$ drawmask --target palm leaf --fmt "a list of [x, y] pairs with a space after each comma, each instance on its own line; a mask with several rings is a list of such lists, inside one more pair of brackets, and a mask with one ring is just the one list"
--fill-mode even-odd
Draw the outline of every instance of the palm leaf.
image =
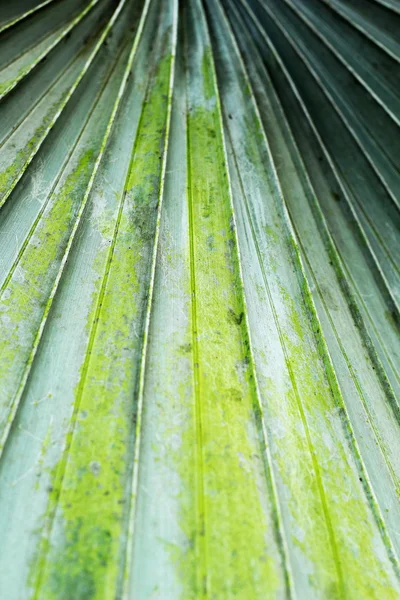
[[394, 0], [189, 0], [51, 1], [0, 7], [0, 522], [0, 597], [13, 599], [288, 598], [399, 598], [400, 523], [399, 286], [399, 10]]

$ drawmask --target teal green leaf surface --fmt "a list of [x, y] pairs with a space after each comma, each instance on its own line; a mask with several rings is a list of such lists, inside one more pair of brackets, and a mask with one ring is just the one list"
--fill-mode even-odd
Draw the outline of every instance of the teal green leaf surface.
[[393, 0], [32, 0], [0, 5], [0, 580], [1, 600], [133, 600], [400, 599], [400, 132], [400, 7]]

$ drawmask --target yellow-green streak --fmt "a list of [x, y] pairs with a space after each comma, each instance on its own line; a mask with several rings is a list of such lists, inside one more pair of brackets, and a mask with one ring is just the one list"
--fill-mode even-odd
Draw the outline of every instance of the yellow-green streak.
[[[258, 438], [256, 396], [238, 260], [227, 169], [212, 59], [210, 51], [208, 47], [196, 59], [189, 57], [188, 82], [189, 104], [187, 122], [190, 252], [192, 295], [193, 365], [195, 376], [197, 463], [197, 518], [198, 593], [199, 597], [271, 598], [277, 596], [280, 579], [276, 557], [271, 556], [266, 540], [269, 534], [266, 513], [268, 509], [266, 486], [261, 444]], [[194, 96], [193, 79], [202, 74], [203, 97]]]

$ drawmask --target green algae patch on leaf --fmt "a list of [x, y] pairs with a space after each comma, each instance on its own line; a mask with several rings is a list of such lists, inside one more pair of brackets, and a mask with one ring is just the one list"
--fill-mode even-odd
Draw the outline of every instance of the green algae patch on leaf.
[[211, 52], [207, 46], [204, 20], [199, 3], [193, 2], [188, 24], [187, 63], [188, 114], [187, 119], [188, 191], [192, 300], [192, 341], [196, 412], [197, 516], [198, 597], [274, 598], [284, 593], [281, 558], [276, 546], [274, 525], [270, 512], [270, 494], [267, 486], [264, 440], [260, 434], [258, 401], [253, 372], [253, 364], [248, 335], [238, 253], [218, 95]]
[[[45, 213], [46, 218], [40, 222], [28, 244], [23, 250], [14, 270], [5, 281], [2, 288], [1, 303], [1, 316], [2, 326], [0, 336], [2, 382], [2, 426], [5, 423], [8, 405], [7, 399], [15, 388], [28, 359], [25, 349], [31, 347], [45, 309], [46, 301], [66, 244], [78, 209], [80, 199], [84, 196], [95, 158], [93, 150], [89, 149], [79, 157], [74, 170], [69, 174], [59, 192], [53, 198]], [[25, 361], [20, 360], [21, 352], [26, 356]]]
[[[198, 411], [197, 419], [201, 421], [201, 438], [196, 442], [201, 445], [202, 463], [200, 477], [204, 477], [204, 532], [205, 540], [202, 552], [207, 554], [207, 577], [211, 590], [227, 590], [238, 596], [252, 593], [254, 598], [261, 593], [263, 582], [268, 580], [269, 586], [263, 592], [272, 596], [280, 578], [275, 572], [274, 560], [269, 554], [266, 540], [267, 522], [258, 486], [255, 464], [262, 469], [261, 442], [255, 434], [254, 385], [244, 322], [235, 316], [243, 314], [244, 308], [240, 298], [241, 290], [235, 252], [235, 239], [231, 229], [231, 217], [229, 201], [226, 191], [226, 174], [220, 166], [224, 160], [220, 134], [207, 136], [203, 132], [218, 126], [215, 113], [198, 109], [188, 119], [190, 142], [192, 186], [190, 192], [192, 207], [192, 268], [195, 278], [192, 290], [196, 305], [194, 332], [195, 364]], [[215, 241], [215, 251], [210, 255], [204, 232], [220, 231]], [[252, 563], [250, 576], [248, 550], [250, 546], [257, 557]], [[220, 569], [221, 563], [232, 575], [227, 582], [225, 569]], [[218, 518], [223, 514], [230, 514], [229, 520]], [[214, 139], [218, 145], [213, 153], [212, 146]], [[207, 172], [209, 179], [201, 175]]]
[[[293, 543], [299, 547], [310, 570], [309, 580], [312, 588], [324, 591], [327, 597], [338, 598], [355, 590], [356, 597], [397, 597], [396, 577], [381, 526], [380, 518], [376, 519], [375, 507], [363, 480], [364, 475], [351, 434], [351, 429], [330, 361], [300, 260], [297, 245], [287, 224], [283, 210], [279, 210], [279, 196], [275, 193], [278, 203], [277, 220], [272, 225], [276, 235], [268, 235], [268, 252], [264, 258], [269, 270], [275, 274], [276, 283], [271, 283], [272, 278], [267, 270], [267, 277], [272, 294], [271, 299], [277, 312], [278, 327], [290, 383], [283, 400], [275, 407], [277, 394], [271, 381], [267, 387], [268, 413], [277, 421], [282, 422], [282, 409], [286, 402], [285, 439], [274, 439], [274, 460], [278, 465], [278, 478], [291, 493], [286, 502], [298, 527], [298, 535], [292, 537]], [[252, 162], [256, 162], [256, 144], [263, 144], [259, 127], [248, 128], [247, 122], [246, 151]], [[354, 560], [355, 555], [364, 556], [362, 571], [358, 561]], [[302, 442], [299, 428], [299, 419], [304, 429]], [[305, 526], [304, 506], [310, 516]], [[289, 437], [289, 425], [292, 418], [293, 433]], [[289, 448], [295, 462], [288, 461]], [[292, 281], [285, 279], [292, 272]], [[364, 571], [365, 562], [370, 566]]]
[[[234, 236], [231, 227], [231, 214], [227, 183], [222, 142], [216, 111], [203, 111], [197, 108], [188, 118], [190, 165], [192, 185], [189, 192], [191, 205], [192, 259], [193, 283], [192, 294], [195, 298], [193, 344], [195, 348], [194, 363], [198, 409], [197, 419], [202, 422], [198, 442], [202, 456], [202, 472], [198, 476], [204, 478], [203, 505], [204, 533], [205, 539], [203, 549], [210, 589], [220, 594], [227, 590], [239, 597], [260, 597], [273, 596], [280, 582], [275, 563], [268, 550], [268, 525], [257, 479], [257, 470], [263, 472], [261, 440], [257, 438], [256, 430], [255, 391], [245, 323], [239, 316], [245, 311], [242, 301]], [[216, 231], [214, 251], [210, 252], [206, 240], [209, 231]], [[249, 573], [249, 547], [252, 551], [251, 573]], [[222, 514], [230, 514], [229, 519], [219, 519]], [[226, 579], [226, 572], [230, 572], [230, 580]], [[268, 589], [263, 585], [268, 580]]]
[[161, 171], [168, 112], [164, 98], [168, 93], [171, 70], [171, 54], [167, 50], [154, 73], [142, 111], [126, 185], [119, 197], [119, 206], [110, 246], [102, 251], [98, 262], [103, 268], [102, 282], [93, 300], [93, 308], [88, 319], [90, 331], [86, 357], [76, 391], [76, 410], [75, 425], [67, 443], [67, 451], [55, 473], [56, 505], [48, 507], [50, 512], [56, 510], [53, 532], [57, 539], [52, 538], [48, 550], [42, 549], [42, 577], [38, 583], [37, 593], [56, 598], [62, 589], [67, 594], [74, 584], [73, 598], [96, 598], [113, 597], [120, 587], [124, 552], [124, 532], [129, 512], [129, 486], [131, 478], [136, 415], [135, 397], [137, 392], [145, 313], [146, 290], [149, 284], [150, 262], [157, 219]]

